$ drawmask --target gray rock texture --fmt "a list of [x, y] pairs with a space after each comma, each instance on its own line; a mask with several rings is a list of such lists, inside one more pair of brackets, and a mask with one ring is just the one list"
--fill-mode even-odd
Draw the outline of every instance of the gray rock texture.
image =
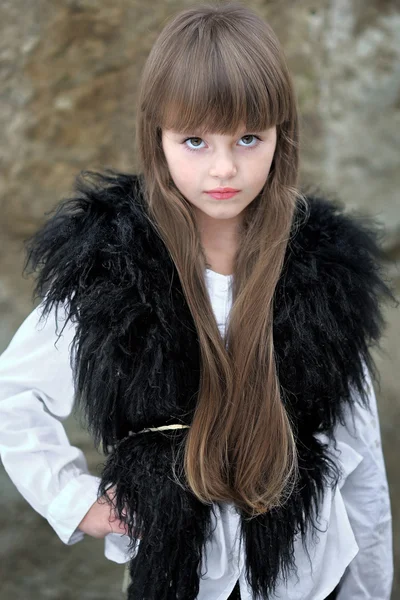
[[[32, 281], [21, 276], [24, 258], [23, 241], [40, 226], [47, 211], [69, 193], [76, 174], [82, 169], [111, 167], [134, 172], [136, 163], [133, 143], [137, 80], [149, 50], [168, 17], [197, 2], [179, 1], [83, 0], [1, 0], [0, 7], [0, 249], [0, 352], [4, 349], [23, 319], [32, 309]], [[400, 292], [400, 172], [399, 165], [400, 97], [400, 6], [397, 0], [278, 0], [254, 0], [248, 4], [271, 23], [283, 45], [295, 81], [301, 113], [302, 181], [342, 199], [346, 206], [381, 222], [388, 259], [388, 272]], [[102, 540], [88, 539], [71, 547], [64, 546], [44, 519], [38, 516], [19, 494], [1, 467], [0, 594], [2, 600], [20, 599], [97, 600], [121, 597], [122, 567], [104, 559]], [[400, 366], [400, 312], [390, 305], [386, 309], [387, 328], [381, 350], [374, 350], [381, 375], [381, 387], [377, 389], [384, 451], [392, 497], [396, 575], [392, 600], [400, 600], [400, 485], [398, 463], [400, 452], [400, 397], [398, 381]], [[72, 418], [65, 423], [72, 443], [84, 449], [94, 473], [101, 461], [91, 443]]]

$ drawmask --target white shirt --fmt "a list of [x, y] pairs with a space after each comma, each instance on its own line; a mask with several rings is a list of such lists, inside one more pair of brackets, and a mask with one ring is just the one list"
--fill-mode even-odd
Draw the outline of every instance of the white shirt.
[[[96, 500], [99, 478], [90, 474], [83, 451], [69, 443], [62, 421], [72, 412], [74, 391], [70, 358], [70, 347], [75, 327], [69, 322], [57, 342], [54, 313], [39, 323], [39, 306], [24, 320], [0, 358], [0, 453], [5, 469], [18, 490], [37, 512], [47, 519], [61, 540], [69, 545], [79, 542], [85, 535], [76, 527]], [[317, 544], [308, 539], [309, 560], [300, 539], [295, 539], [295, 552], [299, 581], [294, 574], [285, 586], [278, 587], [274, 599], [289, 600], [324, 600], [343, 578], [338, 600], [390, 600], [393, 575], [391, 511], [381, 441], [376, 399], [370, 378], [367, 374], [372, 413], [356, 405], [354, 426], [350, 417], [346, 427], [337, 426], [337, 451], [330, 447], [343, 468], [343, 476], [335, 492], [327, 488], [321, 512], [321, 524]], [[238, 539], [239, 516], [228, 502], [221, 511], [216, 507], [216, 528], [203, 559], [202, 572], [208, 571], [200, 581], [198, 600], [226, 600], [239, 578], [241, 600], [253, 600], [244, 577], [244, 548], [239, 554]], [[232, 301], [230, 284], [233, 276], [219, 274], [208, 269], [205, 274], [207, 287], [220, 332], [223, 336]], [[129, 562], [127, 536], [111, 533], [105, 537], [105, 557], [117, 563]], [[57, 333], [65, 324], [61, 321]]]

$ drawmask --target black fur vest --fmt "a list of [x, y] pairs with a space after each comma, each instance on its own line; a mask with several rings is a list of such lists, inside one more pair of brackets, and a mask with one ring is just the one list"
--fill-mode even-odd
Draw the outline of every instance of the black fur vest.
[[[182, 473], [182, 452], [175, 452], [187, 434], [188, 428], [129, 435], [129, 431], [177, 423], [190, 425], [196, 403], [200, 373], [198, 336], [174, 264], [146, 216], [139, 176], [109, 171], [92, 179], [77, 178], [75, 195], [60, 202], [41, 229], [27, 242], [28, 262], [37, 277], [35, 291], [43, 302], [43, 316], [62, 302], [77, 328], [71, 361], [74, 373], [77, 402], [83, 407], [90, 432], [106, 453], [99, 495], [115, 484], [117, 515], [128, 520], [143, 537], [129, 567], [132, 580], [128, 593], [129, 600], [194, 600], [198, 594], [201, 557], [207, 537], [211, 535], [211, 507], [200, 503], [185, 485]], [[384, 324], [380, 297], [392, 295], [380, 272], [381, 253], [374, 229], [345, 214], [338, 203], [308, 194], [309, 217], [296, 232], [288, 245], [283, 270], [274, 297], [274, 345], [282, 397], [296, 425], [301, 482], [284, 506], [248, 521], [241, 517], [241, 530], [246, 556], [246, 574], [255, 598], [269, 598], [278, 582], [296, 568], [293, 547], [294, 537], [317, 527], [318, 507], [326, 486], [335, 486], [340, 475], [325, 446], [313, 435], [321, 431], [332, 437], [335, 424], [343, 419], [344, 407], [354, 401], [354, 389], [363, 403], [367, 403], [363, 366], [376, 373], [369, 347], [379, 342]], [[179, 468], [171, 472], [175, 457]]]

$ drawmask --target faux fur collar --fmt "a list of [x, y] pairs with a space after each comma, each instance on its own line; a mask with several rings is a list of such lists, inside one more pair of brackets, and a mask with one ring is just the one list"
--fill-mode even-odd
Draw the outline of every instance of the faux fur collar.
[[[66, 305], [69, 318], [76, 322], [73, 366], [77, 392], [77, 405], [82, 405], [92, 437], [106, 449], [120, 443], [109, 454], [102, 474], [99, 496], [110, 486], [115, 485], [117, 514], [122, 518], [127, 506], [131, 533], [144, 532], [138, 552], [129, 565], [134, 584], [129, 589], [129, 600], [194, 600], [198, 594], [200, 561], [206, 540], [210, 535], [210, 507], [201, 504], [183, 485], [178, 485], [172, 467], [178, 445], [184, 441], [187, 430], [175, 430], [174, 436], [156, 433], [127, 437], [128, 432], [175, 422], [191, 425], [200, 378], [199, 344], [195, 326], [185, 299], [177, 271], [163, 243], [148, 220], [141, 190], [142, 178], [129, 174], [111, 172], [78, 178], [74, 196], [63, 201], [27, 245], [28, 263], [37, 276], [35, 291], [43, 301], [43, 316], [59, 303]], [[294, 424], [298, 441], [301, 481], [286, 505], [247, 522], [242, 514], [241, 526], [246, 552], [246, 575], [256, 597], [269, 598], [280, 578], [285, 579], [295, 566], [293, 539], [315, 525], [325, 486], [336, 484], [339, 474], [324, 446], [314, 435], [322, 431], [333, 437], [334, 425], [343, 418], [344, 406], [353, 404], [356, 390], [360, 402], [368, 403], [364, 386], [365, 366], [373, 375], [376, 371], [369, 348], [379, 342], [384, 323], [380, 303], [384, 295], [393, 297], [383, 278], [376, 228], [345, 214], [341, 205], [317, 195], [308, 195], [309, 217], [292, 236], [274, 298], [274, 346], [282, 396]]]

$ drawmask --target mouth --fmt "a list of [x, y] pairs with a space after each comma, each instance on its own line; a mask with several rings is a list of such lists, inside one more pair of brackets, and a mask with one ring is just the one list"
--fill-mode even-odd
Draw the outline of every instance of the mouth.
[[225, 193], [238, 192], [241, 191], [235, 188], [225, 187], [220, 187], [210, 190], [206, 191], [206, 193]]
[[236, 195], [236, 194], [240, 191], [236, 190], [235, 191], [223, 192], [217, 191], [205, 192], [209, 195], [216, 199], [222, 200], [224, 199], [228, 199]]

